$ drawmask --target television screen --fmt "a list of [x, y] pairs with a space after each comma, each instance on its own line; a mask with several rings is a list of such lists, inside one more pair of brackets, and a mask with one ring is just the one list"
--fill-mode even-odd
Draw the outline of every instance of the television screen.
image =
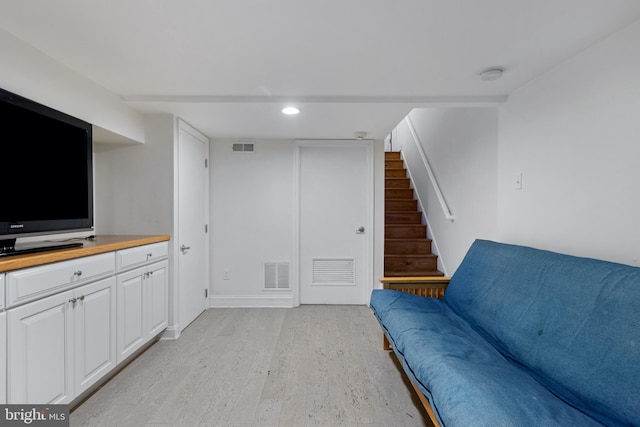
[[75, 230], [86, 230], [93, 227], [92, 127], [89, 123], [0, 89], [0, 148], [2, 187], [0, 194], [0, 239], [14, 238], [23, 235], [45, 234]]

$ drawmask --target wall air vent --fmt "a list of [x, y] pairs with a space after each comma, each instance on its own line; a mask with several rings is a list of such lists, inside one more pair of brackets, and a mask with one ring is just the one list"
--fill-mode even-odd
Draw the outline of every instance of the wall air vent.
[[312, 261], [312, 285], [355, 285], [355, 259], [351, 258], [314, 258]]
[[266, 261], [264, 264], [264, 288], [269, 290], [280, 289], [290, 289], [290, 265], [289, 261]]
[[233, 143], [232, 148], [233, 152], [247, 152], [251, 153], [255, 151], [254, 148], [254, 144], [252, 143]]

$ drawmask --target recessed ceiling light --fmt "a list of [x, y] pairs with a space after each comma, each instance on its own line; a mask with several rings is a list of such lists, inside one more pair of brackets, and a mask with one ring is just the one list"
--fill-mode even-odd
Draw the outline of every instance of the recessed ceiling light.
[[300, 111], [297, 107], [289, 106], [282, 109], [282, 113], [286, 115], [296, 115], [300, 113]]

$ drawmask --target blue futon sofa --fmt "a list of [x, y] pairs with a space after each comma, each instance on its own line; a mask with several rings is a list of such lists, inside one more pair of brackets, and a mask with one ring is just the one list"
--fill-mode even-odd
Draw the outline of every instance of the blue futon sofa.
[[477, 239], [450, 281], [442, 299], [424, 297], [391, 289], [377, 289], [372, 292], [370, 304], [389, 342], [424, 402], [428, 401], [430, 414], [436, 424], [447, 427], [506, 426], [640, 426], [640, 268], [524, 247]]

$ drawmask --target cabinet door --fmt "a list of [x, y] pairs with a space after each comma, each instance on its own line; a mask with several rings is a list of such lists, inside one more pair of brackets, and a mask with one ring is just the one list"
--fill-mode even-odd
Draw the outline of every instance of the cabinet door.
[[117, 361], [118, 364], [132, 354], [146, 342], [147, 335], [146, 332], [146, 308], [144, 294], [144, 287], [143, 278], [145, 270], [141, 268], [121, 274], [117, 276]]
[[8, 346], [7, 351], [8, 403], [61, 404], [68, 403], [73, 397], [73, 384], [68, 379], [72, 378], [73, 348], [73, 330], [70, 299], [73, 291], [68, 291], [12, 309], [7, 312], [7, 322]]
[[0, 315], [0, 404], [6, 404], [6, 369], [7, 367], [6, 362], [7, 358], [6, 351], [7, 347], [6, 346], [7, 342], [6, 337], [6, 313], [2, 312]]
[[[6, 364], [7, 356], [6, 352], [7, 348], [7, 338], [6, 334], [7, 330], [6, 316], [6, 312], [1, 312], [0, 315], [0, 404], [6, 404], [6, 393], [7, 389], [6, 384], [6, 372], [7, 366]], [[4, 309], [4, 279], [5, 275], [0, 272], [0, 308]]]
[[148, 312], [147, 335], [148, 339], [152, 338], [164, 330], [168, 324], [168, 262], [165, 261], [151, 265], [147, 269], [147, 274], [145, 274], [145, 282]]
[[0, 296], [0, 309], [4, 309], [5, 307], [5, 284], [4, 286], [5, 280], [5, 275], [4, 273], [0, 273], [0, 291], [1, 289]]
[[78, 288], [74, 292], [75, 303], [73, 304], [75, 351], [75, 395], [80, 394], [116, 366], [116, 281], [113, 277]]

